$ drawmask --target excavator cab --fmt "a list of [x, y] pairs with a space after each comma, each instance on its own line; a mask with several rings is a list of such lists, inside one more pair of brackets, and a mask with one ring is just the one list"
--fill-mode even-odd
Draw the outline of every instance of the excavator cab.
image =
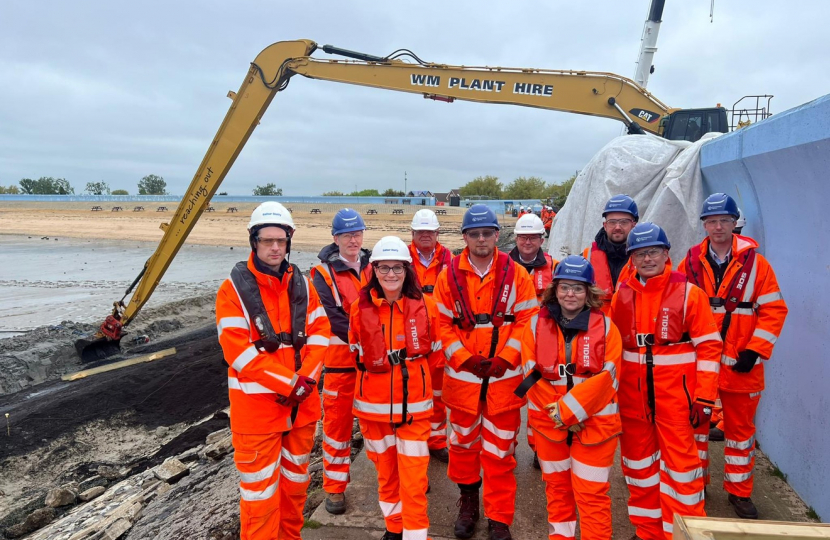
[[705, 133], [714, 132], [727, 133], [729, 129], [726, 109], [722, 107], [705, 109], [684, 109], [668, 115], [662, 119], [662, 134], [664, 138], [671, 140], [682, 140], [694, 142], [700, 139]]

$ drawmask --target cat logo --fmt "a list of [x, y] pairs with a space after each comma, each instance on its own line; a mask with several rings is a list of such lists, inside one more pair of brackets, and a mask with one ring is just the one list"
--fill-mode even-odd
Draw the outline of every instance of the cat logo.
[[643, 109], [635, 108], [628, 112], [633, 115], [637, 118], [643, 120], [648, 123], [651, 124], [655, 123], [661, 116], [661, 115], [651, 111]]

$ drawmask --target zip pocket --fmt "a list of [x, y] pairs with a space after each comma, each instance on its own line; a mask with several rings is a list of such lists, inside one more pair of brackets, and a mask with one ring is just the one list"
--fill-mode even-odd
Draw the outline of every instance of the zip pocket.
[[423, 365], [419, 365], [422, 377], [422, 396], [425, 397], [426, 390], [425, 379], [425, 371], [423, 367]]
[[692, 409], [692, 400], [689, 392], [686, 385], [686, 377], [685, 373], [682, 377], [682, 379], [683, 389], [686, 396], [689, 410], [690, 412]]
[[361, 370], [360, 373], [359, 396], [363, 397], [363, 384], [365, 372]]

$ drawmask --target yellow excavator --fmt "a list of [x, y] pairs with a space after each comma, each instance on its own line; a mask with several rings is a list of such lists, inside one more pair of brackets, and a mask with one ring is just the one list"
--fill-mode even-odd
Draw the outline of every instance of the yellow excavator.
[[632, 80], [612, 73], [515, 68], [455, 66], [424, 62], [408, 49], [400, 49], [382, 58], [326, 45], [321, 50], [342, 59], [328, 59], [311, 56], [319, 47], [311, 40], [277, 42], [263, 50], [253, 62], [239, 90], [227, 95], [234, 100], [171, 221], [160, 225], [165, 234], [155, 251], [95, 335], [80, 340], [74, 344], [83, 361], [101, 360], [121, 351], [119, 343], [124, 331], [150, 297], [277, 93], [285, 89], [294, 75], [310, 78], [418, 94], [425, 98], [447, 102], [458, 100], [487, 103], [517, 105], [610, 118], [623, 122], [631, 135], [648, 133], [676, 140], [696, 140], [708, 131], [727, 132], [726, 110], [722, 108], [683, 110], [670, 108]]

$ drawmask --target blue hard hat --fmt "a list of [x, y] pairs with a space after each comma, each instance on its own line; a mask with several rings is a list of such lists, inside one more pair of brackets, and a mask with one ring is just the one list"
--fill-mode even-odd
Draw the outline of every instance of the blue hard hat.
[[643, 247], [660, 246], [670, 249], [671, 245], [664, 230], [656, 224], [648, 222], [644, 222], [636, 225], [629, 234], [627, 242], [627, 254], [635, 250]]
[[333, 236], [340, 234], [365, 230], [366, 228], [364, 221], [357, 211], [349, 208], [345, 208], [338, 211], [334, 217], [332, 223], [332, 229], [331, 231]]
[[565, 279], [584, 282], [591, 284], [595, 284], [594, 270], [590, 262], [585, 258], [579, 255], [569, 255], [559, 262], [555, 269], [553, 279]]
[[633, 216], [635, 222], [639, 220], [639, 216], [637, 204], [632, 198], [624, 194], [614, 196], [608, 200], [604, 208], [602, 216], [606, 217], [607, 213], [616, 212], [628, 213]]
[[736, 219], [741, 215], [736, 202], [733, 198], [723, 193], [714, 193], [705, 199], [702, 208], [700, 216], [701, 219], [714, 215], [731, 215]]
[[463, 233], [468, 229], [490, 227], [495, 228], [500, 230], [500, 226], [495, 212], [487, 206], [483, 204], [475, 204], [466, 211], [463, 217], [461, 232]]

